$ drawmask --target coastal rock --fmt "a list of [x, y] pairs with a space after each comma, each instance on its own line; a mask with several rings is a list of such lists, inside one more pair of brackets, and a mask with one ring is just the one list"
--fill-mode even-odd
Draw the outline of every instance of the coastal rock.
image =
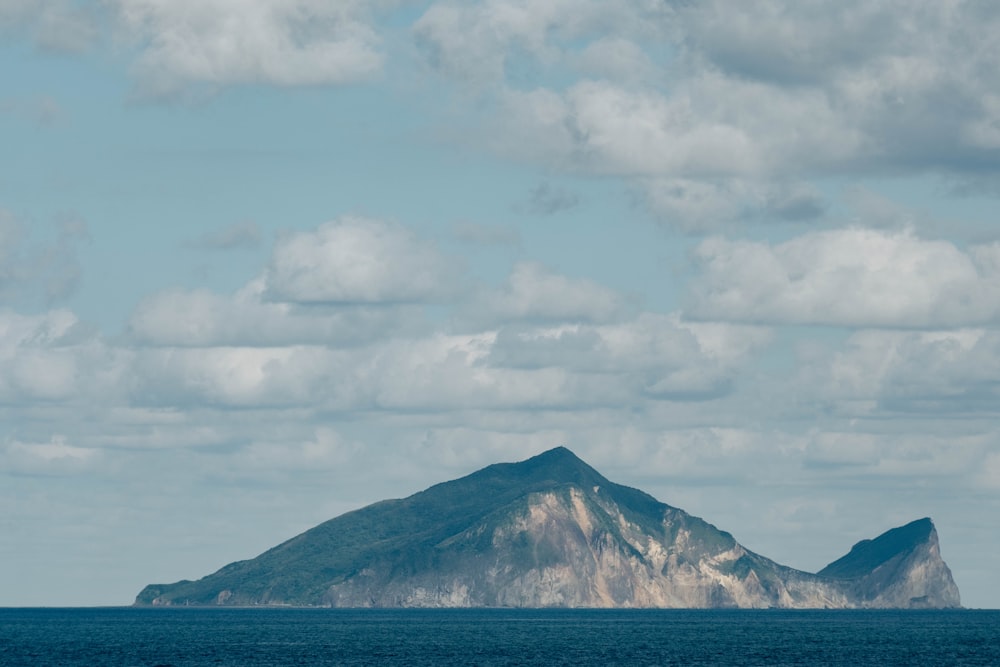
[[330, 520], [250, 560], [233, 563], [200, 580], [148, 586], [137, 596], [136, 605], [283, 605], [349, 607], [850, 608], [941, 608], [961, 606], [958, 590], [940, 554], [937, 533], [930, 519], [922, 519], [856, 544], [849, 553], [814, 575], [786, 567], [744, 548], [729, 533], [635, 489], [610, 482], [562, 446], [519, 463], [495, 465], [400, 500], [383, 501]]

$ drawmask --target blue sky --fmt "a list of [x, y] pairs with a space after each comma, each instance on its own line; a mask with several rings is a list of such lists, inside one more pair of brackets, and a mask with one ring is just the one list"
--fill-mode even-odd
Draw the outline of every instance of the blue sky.
[[858, 541], [922, 516], [932, 516], [967, 607], [1000, 605], [995, 565], [1000, 509], [1000, 235], [997, 225], [1000, 159], [1000, 12], [990, 2], [655, 2], [568, 0], [449, 2], [278, 0], [0, 0], [0, 535], [0, 605], [127, 604], [145, 583], [200, 577], [349, 509], [410, 493], [481, 467], [565, 444], [608, 476], [710, 520], [752, 549], [795, 567], [815, 572]]

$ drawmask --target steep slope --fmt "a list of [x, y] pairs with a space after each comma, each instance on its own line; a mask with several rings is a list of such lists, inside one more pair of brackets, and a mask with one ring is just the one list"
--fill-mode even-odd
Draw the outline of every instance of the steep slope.
[[960, 607], [960, 596], [949, 569], [941, 557], [936, 529], [928, 517], [891, 530], [872, 540], [864, 540], [856, 544], [848, 554], [822, 569], [818, 575], [846, 581], [842, 585], [864, 606], [887, 607]]
[[957, 590], [938, 552], [934, 526], [906, 527], [861, 544], [817, 575], [786, 568], [741, 547], [730, 534], [638, 490], [610, 482], [562, 446], [516, 464], [495, 464], [461, 479], [437, 485], [405, 499], [384, 501], [332, 519], [252, 559], [233, 563], [198, 581], [145, 587], [135, 604], [376, 606], [763, 607], [958, 606]]

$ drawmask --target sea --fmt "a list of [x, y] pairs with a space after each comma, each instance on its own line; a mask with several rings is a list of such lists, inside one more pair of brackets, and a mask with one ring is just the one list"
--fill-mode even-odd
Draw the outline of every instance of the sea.
[[395, 610], [175, 608], [0, 609], [0, 665], [34, 666], [151, 666], [470, 665], [493, 666], [562, 665], [583, 666], [636, 665], [1000, 665], [1000, 611], [953, 610], [931, 611], [641, 610]]

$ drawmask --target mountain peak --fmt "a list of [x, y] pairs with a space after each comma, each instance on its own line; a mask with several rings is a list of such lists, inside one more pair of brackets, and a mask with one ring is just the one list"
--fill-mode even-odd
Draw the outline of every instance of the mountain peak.
[[540, 453], [527, 460], [553, 459], [558, 460], [569, 460], [583, 463], [583, 461], [573, 452], [568, 448], [564, 446], [558, 446]]
[[535, 488], [569, 484], [585, 488], [610, 484], [608, 480], [566, 447], [561, 446], [546, 451], [525, 460], [514, 463], [500, 463], [489, 466], [463, 479], [479, 482], [485, 479], [502, 479]]
[[565, 446], [559, 446], [536, 455], [514, 465], [527, 469], [543, 469], [556, 472], [575, 474], [585, 472], [599, 475], [599, 473]]
[[854, 545], [848, 554], [830, 564], [818, 573], [822, 576], [841, 578], [854, 578], [866, 575], [884, 563], [898, 555], [907, 553], [930, 540], [936, 541], [936, 531], [930, 518], [925, 517], [888, 531], [873, 539], [862, 540]]

